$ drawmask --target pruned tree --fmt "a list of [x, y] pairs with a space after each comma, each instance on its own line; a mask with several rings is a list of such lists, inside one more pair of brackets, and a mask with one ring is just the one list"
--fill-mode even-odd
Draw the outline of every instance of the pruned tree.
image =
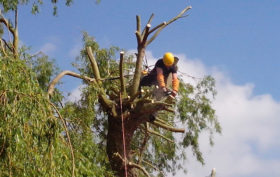
[[[136, 16], [136, 29], [137, 49], [138, 51], [132, 77], [126, 77], [128, 62], [129, 58], [124, 55], [124, 52], [120, 52], [119, 63], [111, 59], [112, 55], [112, 50], [100, 50], [96, 42], [86, 35], [84, 35], [85, 47], [81, 53], [83, 65], [79, 67], [81, 74], [70, 71], [63, 71], [49, 84], [48, 94], [51, 98], [56, 84], [60, 79], [66, 75], [82, 79], [87, 86], [83, 93], [82, 101], [78, 104], [72, 104], [61, 110], [68, 121], [68, 125], [69, 131], [75, 130], [76, 135], [83, 132], [83, 128], [75, 126], [75, 121], [81, 122], [84, 121], [82, 117], [78, 118], [69, 113], [71, 109], [80, 109], [74, 115], [88, 114], [88, 110], [95, 112], [95, 118], [90, 119], [92, 123], [90, 129], [95, 132], [99, 132], [98, 139], [102, 148], [106, 140], [106, 152], [112, 169], [117, 176], [150, 176], [153, 171], [157, 171], [161, 177], [167, 171], [175, 172], [175, 170], [182, 167], [177, 160], [180, 158], [185, 158], [185, 153], [179, 149], [190, 146], [198, 160], [203, 163], [203, 159], [199, 149], [198, 138], [201, 131], [206, 130], [210, 131], [210, 143], [212, 144], [212, 136], [213, 132], [220, 132], [221, 128], [216, 118], [215, 113], [211, 106], [211, 99], [209, 95], [215, 95], [214, 82], [213, 78], [208, 76], [203, 79], [195, 86], [185, 83], [181, 80], [179, 95], [179, 99], [176, 103], [172, 97], [165, 97], [159, 100], [154, 98], [153, 93], [153, 89], [145, 88], [140, 98], [139, 85], [141, 77], [143, 59], [147, 46], [154, 41], [161, 31], [170, 24], [183, 17], [191, 7], [187, 6], [175, 17], [152, 28], [151, 23], [154, 15], [152, 14], [142, 32], [140, 16]], [[183, 133], [184, 137], [182, 142], [176, 142], [173, 133]], [[152, 122], [149, 121], [149, 115], [157, 112], [159, 116]], [[176, 120], [180, 121], [180, 124], [187, 126], [182, 128], [176, 128]], [[119, 50], [115, 48], [114, 51]]]

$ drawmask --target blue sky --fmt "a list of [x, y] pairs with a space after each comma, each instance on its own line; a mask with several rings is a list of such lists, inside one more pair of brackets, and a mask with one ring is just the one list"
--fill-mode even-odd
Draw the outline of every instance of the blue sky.
[[[172, 18], [188, 5], [194, 7], [188, 12], [189, 16], [179, 20], [164, 29], [153, 43], [147, 49], [151, 60], [162, 56], [164, 52], [169, 51], [179, 55], [183, 64], [179, 69], [190, 75], [198, 77], [204, 74], [212, 74], [216, 77], [219, 94], [214, 104], [222, 124], [225, 128], [222, 136], [218, 136], [216, 144], [212, 149], [202, 142], [203, 151], [210, 155], [206, 159], [209, 163], [204, 168], [199, 164], [188, 162], [190, 167], [188, 176], [206, 176], [206, 172], [210, 172], [213, 167], [217, 167], [217, 176], [230, 177], [254, 177], [263, 173], [256, 169], [263, 164], [271, 164], [266, 167], [270, 174], [261, 176], [275, 177], [280, 175], [280, 170], [275, 167], [280, 164], [278, 139], [280, 134], [275, 125], [279, 122], [279, 114], [280, 84], [279, 80], [280, 52], [279, 48], [280, 36], [280, 1], [274, 0], [160, 0], [118, 0], [108, 1], [104, 0], [98, 5], [92, 0], [75, 1], [71, 7], [66, 7], [62, 4], [58, 4], [58, 17], [53, 17], [51, 6], [47, 3], [41, 7], [41, 14], [31, 16], [29, 7], [21, 7], [19, 11], [19, 31], [20, 39], [26, 46], [31, 46], [34, 53], [41, 50], [56, 60], [59, 67], [63, 70], [73, 70], [71, 65], [81, 46], [82, 31], [87, 31], [90, 35], [94, 36], [101, 47], [118, 46], [127, 50], [134, 50], [136, 46], [135, 32], [136, 24], [136, 15], [140, 15], [144, 26], [151, 13], [155, 14], [152, 26]], [[68, 91], [75, 90], [81, 82], [74, 80], [64, 79], [64, 83], [61, 88]], [[236, 170], [229, 170], [235, 162], [247, 166], [251, 165], [251, 171], [247, 171], [236, 165]], [[227, 144], [232, 147], [230, 151], [225, 151], [223, 156], [229, 159], [223, 159], [219, 153]], [[227, 138], [233, 138], [234, 145], [229, 143]], [[236, 158], [240, 155], [248, 159]], [[234, 153], [234, 158], [229, 155]], [[227, 101], [229, 106], [225, 108]], [[239, 142], [240, 148], [236, 147]], [[243, 128], [238, 132], [238, 128]], [[239, 132], [243, 132], [244, 137]]]

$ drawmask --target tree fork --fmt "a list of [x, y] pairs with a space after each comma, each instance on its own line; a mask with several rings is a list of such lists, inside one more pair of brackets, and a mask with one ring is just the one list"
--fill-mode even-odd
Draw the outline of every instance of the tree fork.
[[[185, 13], [193, 7], [189, 6], [188, 6], [182, 10], [179, 14], [167, 22], [164, 22], [158, 25], [150, 31], [151, 24], [150, 24], [154, 16], [154, 14], [152, 14], [147, 23], [141, 34], [141, 23], [140, 16], [136, 15], [136, 33], [135, 31], [137, 42], [137, 47], [138, 53], [136, 63], [135, 73], [134, 73], [132, 89], [131, 90], [130, 95], [133, 96], [137, 93], [139, 86], [141, 75], [143, 59], [145, 55], [145, 51], [147, 46], [154, 40], [165, 27], [172, 23], [180, 18], [182, 18]], [[154, 34], [149, 40], [149, 35], [153, 34], [154, 32]]]

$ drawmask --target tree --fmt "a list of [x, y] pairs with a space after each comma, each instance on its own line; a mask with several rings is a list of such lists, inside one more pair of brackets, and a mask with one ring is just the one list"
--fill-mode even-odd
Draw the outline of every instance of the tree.
[[[209, 95], [215, 96], [214, 79], [208, 76], [203, 79], [195, 86], [185, 83], [181, 81], [178, 101], [175, 105], [173, 97], [168, 97], [158, 100], [153, 97], [153, 89], [145, 88], [141, 98], [138, 97], [140, 93], [138, 90], [141, 76], [143, 58], [147, 47], [159, 34], [166, 26], [183, 17], [191, 7], [189, 6], [184, 9], [174, 18], [151, 29], [151, 23], [154, 15], [152, 14], [142, 32], [140, 16], [136, 17], [137, 25], [136, 34], [138, 51], [135, 64], [130, 62], [132, 57], [125, 57], [124, 52], [120, 52], [120, 56], [119, 63], [113, 58], [119, 49], [115, 47], [108, 49], [100, 49], [94, 39], [84, 33], [84, 48], [81, 52], [80, 58], [81, 63], [77, 64], [80, 74], [69, 71], [63, 71], [51, 82], [48, 91], [49, 96], [51, 97], [56, 84], [60, 79], [66, 75], [78, 78], [83, 79], [86, 86], [83, 91], [82, 100], [78, 103], [69, 103], [65, 108], [61, 109], [62, 114], [67, 120], [67, 126], [72, 138], [78, 137], [81, 138], [88, 133], [93, 132], [93, 139], [101, 148], [104, 147], [106, 141], [106, 152], [112, 169], [117, 176], [149, 176], [152, 171], [158, 171], [160, 177], [166, 172], [175, 172], [178, 168], [182, 168], [181, 164], [177, 161], [180, 157], [186, 158], [184, 153], [180, 152], [180, 148], [192, 147], [194, 153], [200, 163], [204, 163], [198, 142], [199, 134], [206, 129], [210, 132], [210, 143], [213, 144], [212, 137], [212, 133], [222, 131], [215, 115], [215, 111], [211, 106], [211, 99]], [[183, 141], [176, 144], [173, 133], [184, 133]], [[187, 127], [187, 131], [183, 128], [175, 128], [175, 120], [179, 120]], [[149, 115], [158, 112], [160, 116], [153, 122], [149, 122]], [[131, 73], [131, 68], [133, 77], [130, 77]]]
[[[1, 32], [0, 69], [0, 166], [1, 176], [112, 176], [112, 174], [106, 167], [106, 162], [98, 159], [105, 159], [99, 149], [92, 139], [92, 134], [88, 133], [80, 134], [81, 139], [70, 138], [71, 134], [68, 130], [68, 123], [62, 116], [60, 110], [62, 109], [61, 100], [62, 96], [59, 91], [55, 88], [52, 98], [48, 100], [47, 91], [48, 85], [52, 77], [57, 71], [53, 63], [47, 56], [42, 53], [31, 55], [29, 51], [25, 46], [19, 47], [18, 42], [17, 17], [17, 6], [22, 3], [25, 4], [33, 2], [43, 2], [41, 1], [15, 1], [0, 1], [2, 10], [0, 19], [1, 29], [7, 28]], [[4, 17], [5, 13], [9, 11], [15, 14], [15, 22]], [[6, 31], [12, 33], [12, 41], [8, 42], [4, 39]]]

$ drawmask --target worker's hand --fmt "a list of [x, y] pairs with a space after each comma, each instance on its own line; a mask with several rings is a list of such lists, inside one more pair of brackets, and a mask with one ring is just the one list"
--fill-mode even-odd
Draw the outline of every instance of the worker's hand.
[[177, 91], [173, 90], [171, 93], [172, 96], [175, 97], [176, 97], [177, 93]]

